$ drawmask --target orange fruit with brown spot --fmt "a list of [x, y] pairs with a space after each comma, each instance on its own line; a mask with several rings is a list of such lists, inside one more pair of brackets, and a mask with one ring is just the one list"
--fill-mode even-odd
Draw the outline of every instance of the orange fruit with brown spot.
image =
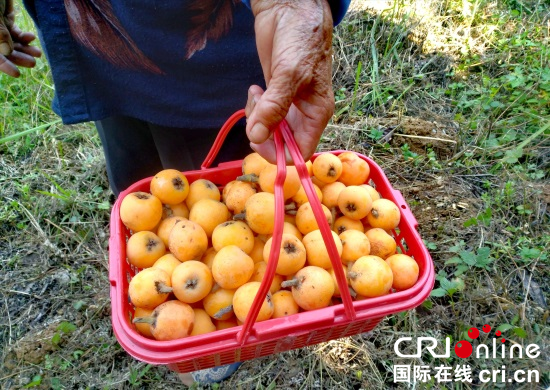
[[[286, 175], [283, 187], [283, 193], [284, 199], [290, 199], [297, 193], [301, 185], [301, 182], [295, 166], [286, 166]], [[275, 180], [277, 172], [277, 165], [269, 164], [261, 171], [258, 180], [261, 190], [265, 192], [274, 193], [275, 184]]]
[[338, 236], [341, 240], [343, 249], [341, 257], [342, 263], [347, 264], [347, 263], [356, 261], [359, 258], [370, 254], [370, 242], [367, 236], [362, 232], [355, 230], [347, 230], [342, 233]]
[[229, 319], [234, 316], [233, 305], [233, 297], [235, 293], [235, 289], [229, 289], [217, 288], [208, 294], [203, 300], [203, 305], [205, 310], [209, 316], [217, 320], [225, 320]]
[[267, 192], [259, 192], [249, 197], [245, 205], [245, 218], [248, 225], [256, 234], [269, 234], [273, 233], [274, 226], [275, 202], [274, 194]]
[[174, 270], [171, 276], [171, 283], [174, 294], [178, 300], [187, 303], [194, 303], [200, 301], [210, 293], [213, 285], [213, 280], [212, 273], [206, 264], [196, 260], [189, 260], [178, 265]]
[[168, 297], [172, 290], [170, 277], [166, 271], [158, 268], [146, 268], [135, 275], [129, 282], [128, 295], [131, 302], [134, 306], [146, 309], [153, 309], [168, 299]]
[[313, 162], [312, 171], [314, 176], [321, 181], [328, 184], [337, 181], [341, 174], [343, 169], [342, 162], [338, 157], [330, 153], [326, 152], [317, 156]]
[[248, 282], [254, 271], [254, 261], [241, 249], [235, 245], [231, 245], [223, 247], [219, 250], [214, 259], [212, 266], [212, 274], [217, 284], [221, 287], [227, 289], [235, 289]]
[[224, 198], [224, 202], [229, 210], [234, 214], [242, 213], [244, 211], [246, 202], [248, 198], [257, 192], [253, 184], [241, 181], [235, 181], [227, 192]]
[[[305, 235], [311, 232], [311, 231], [319, 229], [319, 226], [316, 219], [310, 202], [307, 202], [298, 208], [296, 215], [296, 226], [301, 233]], [[325, 206], [321, 204], [321, 208], [324, 214], [324, 217], [328, 225], [328, 226], [332, 226], [332, 214], [330, 210]]]
[[197, 201], [203, 199], [210, 199], [218, 201], [222, 200], [220, 191], [216, 185], [212, 181], [205, 179], [199, 179], [190, 184], [189, 189], [189, 193], [185, 201], [187, 206], [190, 210]]
[[171, 216], [161, 220], [157, 228], [157, 234], [167, 248], [169, 244], [168, 242], [170, 233], [172, 229], [177, 223], [187, 219], [179, 216]]
[[[237, 289], [233, 298], [233, 309], [238, 320], [244, 322], [250, 310], [261, 284], [260, 282], [248, 282]], [[256, 319], [256, 323], [271, 318], [274, 309], [271, 294], [269, 291], [264, 298]]]
[[[289, 275], [295, 273], [305, 265], [306, 259], [306, 250], [304, 244], [294, 235], [283, 233], [282, 236], [280, 249], [275, 253], [278, 253], [277, 260], [276, 273], [280, 275]], [[269, 263], [269, 259], [272, 246], [273, 238], [271, 238], [265, 243], [263, 254], [263, 258], [266, 263]]]
[[164, 204], [163, 207], [163, 214], [162, 219], [163, 219], [174, 216], [182, 217], [186, 219], [188, 219], [189, 215], [189, 210], [185, 202], [182, 202], [174, 205], [170, 205]]
[[163, 204], [174, 205], [183, 202], [186, 198], [189, 192], [189, 184], [185, 175], [181, 172], [175, 169], [166, 169], [159, 172], [151, 179], [150, 186], [150, 192], [158, 198]]
[[137, 317], [132, 321], [135, 323], [141, 322], [151, 324], [151, 332], [154, 338], [161, 341], [174, 340], [190, 336], [193, 329], [195, 320], [195, 314], [190, 305], [176, 300], [172, 300], [163, 303], [157, 307], [149, 317]]
[[194, 221], [202, 227], [208, 237], [211, 237], [214, 230], [218, 225], [229, 220], [231, 216], [231, 214], [226, 205], [222, 202], [211, 199], [201, 199], [194, 204], [190, 211], [189, 220]]
[[322, 268], [314, 266], [306, 266], [297, 272], [292, 280], [288, 280], [282, 283], [283, 287], [291, 287], [291, 291], [295, 301], [299, 307], [305, 310], [313, 310], [323, 308], [330, 305], [334, 291], [334, 282], [329, 272]]
[[360, 185], [366, 183], [369, 177], [370, 173], [370, 168], [367, 162], [353, 152], [347, 152], [341, 153], [338, 157], [342, 163], [342, 172], [339, 178], [339, 180], [347, 186], [356, 185]]
[[372, 202], [372, 208], [367, 216], [367, 220], [371, 226], [377, 228], [381, 228], [385, 230], [392, 230], [396, 228], [399, 224], [401, 215], [399, 207], [395, 203], [388, 199], [379, 199]]
[[338, 197], [341, 191], [346, 187], [343, 183], [338, 181], [326, 185], [321, 189], [322, 195], [322, 202], [326, 207], [330, 209], [338, 207]]
[[139, 268], [147, 268], [152, 266], [155, 262], [158, 259], [165, 254], [166, 248], [163, 242], [155, 233], [148, 231], [140, 231], [133, 234], [128, 240], [126, 246], [126, 253], [129, 263]]
[[379, 228], [373, 228], [366, 231], [365, 233], [370, 243], [370, 254], [378, 256], [384, 259], [392, 255], [396, 252], [397, 246], [394, 238], [383, 229]]
[[[311, 266], [315, 266], [327, 269], [332, 268], [332, 264], [323, 238], [320, 230], [315, 230], [305, 235], [302, 241], [306, 249], [307, 264]], [[343, 249], [341, 241], [336, 232], [331, 231], [332, 236], [339, 256], [341, 256]]]
[[285, 290], [280, 290], [272, 294], [272, 300], [274, 308], [272, 318], [279, 318], [284, 317], [298, 313], [300, 308], [293, 298], [291, 291]]
[[365, 188], [358, 186], [348, 186], [341, 191], [338, 198], [338, 208], [344, 215], [352, 219], [358, 220], [358, 221], [367, 216], [371, 210], [373, 202], [368, 192]]
[[161, 219], [163, 210], [162, 202], [155, 196], [149, 193], [143, 192], [134, 192], [125, 196], [120, 205], [120, 217], [123, 223], [126, 227], [134, 232], [143, 231], [147, 230], [152, 231], [157, 226]]
[[255, 152], [249, 154], [243, 159], [242, 168], [243, 175], [255, 174], [255, 175], [259, 176], [261, 171], [270, 163], [257, 153]]
[[200, 259], [208, 247], [208, 238], [203, 228], [198, 224], [189, 220], [184, 220], [176, 223], [170, 233], [168, 241], [169, 251], [181, 261], [194, 260]]
[[344, 231], [351, 230], [356, 230], [364, 233], [364, 227], [361, 221], [358, 221], [354, 219], [350, 218], [346, 216], [339, 216], [335, 221], [333, 226], [333, 230], [339, 234], [343, 233]]
[[367, 297], [376, 297], [386, 295], [391, 289], [393, 282], [393, 274], [389, 265], [381, 258], [377, 256], [368, 255], [360, 258], [354, 262], [348, 274], [351, 286], [357, 294]]
[[398, 291], [405, 290], [414, 286], [418, 280], [419, 274], [419, 267], [416, 261], [410, 256], [403, 254], [394, 254], [386, 259], [387, 262], [392, 270], [393, 276], [393, 288]]
[[248, 225], [242, 221], [227, 221], [217, 225], [212, 234], [212, 246], [218, 251], [222, 249], [223, 247], [231, 245], [236, 245], [246, 253], [249, 254], [252, 250], [254, 246], [254, 234]]

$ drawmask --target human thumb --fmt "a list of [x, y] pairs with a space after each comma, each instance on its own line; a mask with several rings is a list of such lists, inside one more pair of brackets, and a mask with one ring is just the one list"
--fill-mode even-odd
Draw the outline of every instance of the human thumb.
[[0, 0], [0, 55], [7, 56], [11, 54], [14, 48], [13, 43], [9, 29], [12, 27], [13, 21], [13, 6], [11, 0]]
[[258, 99], [247, 121], [247, 129], [248, 137], [252, 143], [260, 144], [266, 141], [270, 136], [273, 131], [286, 116], [293, 101], [294, 91], [285, 80], [281, 80], [274, 77], [266, 90]]

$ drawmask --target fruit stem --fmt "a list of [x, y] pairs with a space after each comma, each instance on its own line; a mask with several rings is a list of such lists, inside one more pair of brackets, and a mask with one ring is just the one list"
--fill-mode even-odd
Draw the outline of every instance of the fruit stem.
[[147, 317], [137, 317], [132, 320], [132, 323], [145, 323], [150, 325], [154, 325], [155, 321], [155, 318], [151, 316]]
[[331, 222], [330, 226], [331, 230], [334, 230], [334, 226], [336, 219], [337, 211], [336, 207], [332, 207], [330, 211], [331, 213]]
[[285, 211], [295, 211], [297, 209], [296, 204], [295, 202], [292, 202], [286, 205], [285, 206]]
[[281, 286], [285, 288], [290, 287], [297, 287], [299, 284], [300, 283], [298, 279], [292, 279], [284, 281], [281, 284]]
[[243, 175], [237, 177], [236, 180], [245, 182], [254, 183], [258, 183], [259, 177], [257, 174], [253, 173], [249, 174]]
[[233, 220], [238, 220], [245, 221], [246, 219], [246, 212], [242, 212], [242, 213], [235, 214], [233, 217]]
[[155, 281], [156, 291], [160, 294], [167, 294], [172, 292], [173, 291], [172, 287], [168, 286], [163, 282], [159, 281], [157, 281], [156, 283]]
[[231, 313], [229, 312], [233, 311], [233, 305], [229, 305], [221, 309], [212, 316], [214, 317], [212, 318], [219, 319], [226, 314]]
[[359, 275], [358, 273], [353, 271], [349, 271], [348, 273], [348, 277], [353, 280], [357, 278]]

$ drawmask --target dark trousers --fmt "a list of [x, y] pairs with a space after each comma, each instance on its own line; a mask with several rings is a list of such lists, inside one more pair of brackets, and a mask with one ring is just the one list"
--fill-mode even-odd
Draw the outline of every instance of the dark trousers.
[[[144, 178], [152, 176], [161, 170], [170, 168], [186, 171], [199, 169], [210, 149], [220, 129], [189, 129], [160, 126], [130, 117], [116, 116], [95, 122], [102, 144], [105, 156], [108, 176], [111, 188], [116, 196], [130, 185]], [[241, 159], [252, 152], [245, 130], [244, 119], [232, 129], [212, 166], [222, 162]]]

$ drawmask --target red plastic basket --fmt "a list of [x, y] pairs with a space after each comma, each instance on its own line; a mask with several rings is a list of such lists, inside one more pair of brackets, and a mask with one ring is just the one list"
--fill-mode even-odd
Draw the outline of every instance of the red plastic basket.
[[[370, 331], [386, 316], [411, 309], [421, 304], [429, 295], [434, 283], [434, 270], [432, 260], [417, 231], [417, 222], [400, 192], [393, 188], [380, 167], [366, 156], [356, 154], [370, 165], [370, 179], [382, 197], [393, 201], [400, 207], [401, 215], [400, 225], [392, 232], [400, 251], [413, 257], [419, 265], [420, 272], [418, 281], [412, 288], [375, 298], [353, 301], [348, 292], [342, 267], [335, 267], [343, 303], [325, 308], [261, 322], [254, 322], [262, 300], [258, 297], [244, 325], [207, 334], [170, 341], [158, 341], [149, 339], [139, 334], [132, 322], [133, 308], [128, 299], [129, 280], [139, 271], [129, 264], [126, 258], [126, 242], [130, 233], [123, 224], [119, 215], [121, 201], [127, 194], [137, 191], [148, 192], [151, 178], [144, 179], [134, 184], [121, 194], [112, 209], [109, 246], [109, 272], [112, 307], [112, 326], [119, 343], [134, 358], [152, 364], [163, 364], [180, 373], [193, 371], [256, 358]], [[183, 172], [190, 183], [199, 179], [207, 179], [222, 187], [242, 173], [242, 161], [233, 161], [210, 167], [229, 130], [244, 114], [242, 109], [227, 120], [200, 170]], [[305, 178], [306, 169], [288, 126], [284, 121], [275, 135], [275, 141], [278, 151], [278, 183], [283, 184], [285, 167], [283, 148], [283, 137], [294, 160], [308, 194], [313, 194], [311, 181]], [[265, 296], [274, 274], [276, 261], [270, 261], [258, 295]], [[277, 200], [274, 241], [282, 227], [282, 200]], [[326, 240], [333, 264], [341, 263], [332, 240]], [[325, 238], [331, 233], [327, 224], [320, 218], [318, 223]], [[322, 215], [319, 202], [311, 201], [312, 207], [318, 216]], [[276, 192], [282, 190], [280, 185], [276, 188], [275, 199], [283, 199]], [[278, 248], [280, 244], [274, 242], [271, 247]], [[344, 151], [334, 151], [337, 156]]]

